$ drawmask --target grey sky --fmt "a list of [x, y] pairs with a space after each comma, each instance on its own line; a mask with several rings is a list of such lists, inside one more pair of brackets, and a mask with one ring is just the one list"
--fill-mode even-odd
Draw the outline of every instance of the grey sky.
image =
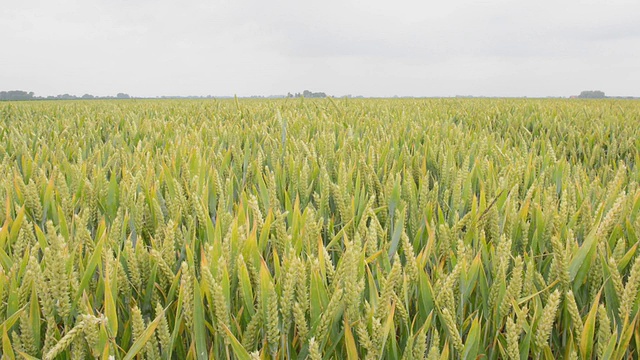
[[0, 0], [0, 90], [26, 89], [42, 96], [62, 93], [108, 95], [123, 91], [136, 96], [180, 95], [266, 95], [309, 90], [338, 95], [392, 96], [397, 95], [428, 96], [476, 95], [499, 96], [568, 96], [584, 90], [603, 90], [609, 95], [640, 95], [640, 0], [581, 1], [569, 0], [509, 1], [505, 0], [465, 1], [270, 1], [64, 0]]

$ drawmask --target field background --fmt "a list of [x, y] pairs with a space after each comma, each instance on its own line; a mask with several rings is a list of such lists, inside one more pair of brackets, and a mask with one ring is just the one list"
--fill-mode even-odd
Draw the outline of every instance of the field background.
[[108, 359], [287, 359], [420, 359], [637, 358], [640, 347], [639, 325], [640, 259], [637, 255], [640, 232], [640, 102], [617, 100], [445, 99], [349, 100], [271, 100], [14, 102], [0, 104], [0, 320], [2, 359]]

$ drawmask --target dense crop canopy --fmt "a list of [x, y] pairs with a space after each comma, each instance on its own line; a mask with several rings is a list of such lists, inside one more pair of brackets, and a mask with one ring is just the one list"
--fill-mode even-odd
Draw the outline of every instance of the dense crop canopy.
[[640, 103], [632, 101], [502, 100], [308, 100], [246, 101], [102, 101], [1, 103], [0, 110], [0, 325], [2, 358], [87, 359], [92, 357], [122, 359], [330, 359], [623, 358], [637, 357], [640, 350], [639, 322], [640, 262], [638, 239], [640, 232]]

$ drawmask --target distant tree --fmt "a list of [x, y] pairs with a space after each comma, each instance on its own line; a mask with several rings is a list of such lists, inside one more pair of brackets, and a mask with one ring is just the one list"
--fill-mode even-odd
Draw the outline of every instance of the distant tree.
[[5, 100], [12, 101], [19, 100], [65, 100], [88, 99], [129, 99], [132, 97], [125, 93], [119, 93], [115, 96], [96, 96], [89, 94], [85, 94], [81, 96], [72, 95], [67, 93], [53, 96], [54, 95], [42, 96], [35, 96], [33, 92], [29, 92], [18, 90], [14, 90], [10, 91], [0, 91], [0, 101]]
[[606, 98], [605, 93], [601, 91], [597, 90], [593, 91], [582, 91], [578, 97], [578, 98], [595, 99]]
[[30, 100], [34, 99], [34, 94], [33, 92], [29, 92], [17, 90], [14, 90], [10, 91], [1, 91], [0, 94], [0, 100]]
[[57, 94], [56, 99], [65, 100], [73, 100], [78, 98], [76, 97], [78, 96], [72, 95], [65, 93], [66, 94], [58, 95]]
[[308, 90], [304, 90], [302, 94], [296, 93], [296, 97], [303, 96], [301, 97], [310, 98], [324, 98], [328, 96], [323, 92], [312, 92]]

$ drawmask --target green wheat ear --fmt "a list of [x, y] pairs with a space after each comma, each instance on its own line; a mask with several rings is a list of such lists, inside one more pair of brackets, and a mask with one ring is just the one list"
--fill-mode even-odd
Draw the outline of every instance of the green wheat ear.
[[561, 297], [561, 293], [556, 289], [550, 296], [542, 312], [535, 335], [535, 344], [538, 348], [542, 348], [549, 340], [554, 322], [555, 322], [556, 314], [560, 301]]

